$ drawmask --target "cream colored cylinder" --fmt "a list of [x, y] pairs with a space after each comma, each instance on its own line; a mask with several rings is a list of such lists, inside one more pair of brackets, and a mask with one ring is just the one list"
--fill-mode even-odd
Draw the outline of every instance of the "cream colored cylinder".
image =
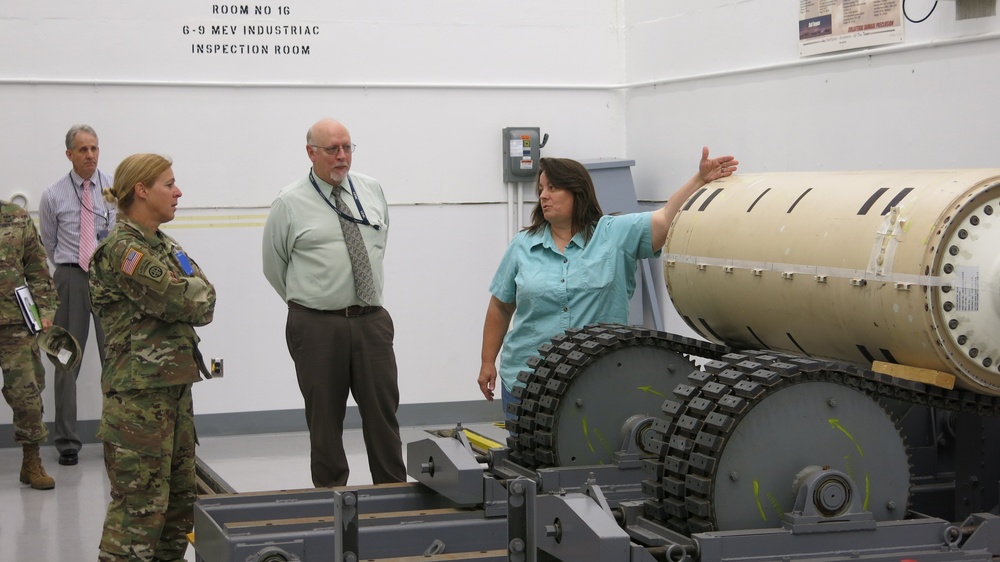
[[707, 339], [745, 348], [781, 350], [809, 356], [839, 359], [868, 367], [876, 360], [949, 372], [956, 375], [959, 387], [1000, 396], [1000, 169], [740, 174], [710, 184], [687, 200], [672, 224], [663, 256], [666, 284], [675, 307], [689, 325]]

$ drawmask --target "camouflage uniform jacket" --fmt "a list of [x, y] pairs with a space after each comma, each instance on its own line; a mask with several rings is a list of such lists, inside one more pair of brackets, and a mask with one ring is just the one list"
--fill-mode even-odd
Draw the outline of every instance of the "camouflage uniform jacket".
[[199, 371], [206, 372], [197, 344], [199, 340], [194, 328], [212, 322], [216, 300], [215, 289], [195, 262], [186, 257], [178, 244], [159, 230], [149, 234], [127, 217], [120, 217], [111, 233], [95, 250], [90, 266], [90, 290], [93, 308], [97, 311], [106, 336], [105, 346], [106, 358], [102, 375], [102, 391], [154, 388], [191, 383], [200, 380]]
[[16, 287], [28, 284], [42, 319], [54, 320], [55, 313], [58, 306], [58, 297], [46, 261], [46, 253], [30, 215], [22, 207], [0, 200], [0, 325], [24, 324], [24, 320], [14, 293]]

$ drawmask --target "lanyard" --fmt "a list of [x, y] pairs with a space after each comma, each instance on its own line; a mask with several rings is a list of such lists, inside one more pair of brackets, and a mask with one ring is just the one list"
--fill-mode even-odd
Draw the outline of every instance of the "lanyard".
[[[325, 196], [315, 180], [311, 169], [310, 168], [309, 177], [310, 181], [317, 192], [327, 204], [331, 208], [341, 217], [352, 222], [373, 227], [376, 230], [380, 230], [380, 226], [369, 222], [354, 188], [350, 177], [348, 176], [350, 190], [361, 218], [357, 218], [343, 212], [332, 203], [329, 198]], [[338, 186], [334, 186], [334, 190], [338, 189]]]
[[[72, 190], [77, 197], [82, 209], [84, 209], [96, 217], [101, 217], [104, 221], [105, 229], [108, 228], [110, 221], [110, 213], [104, 204], [101, 205], [105, 207], [103, 213], [98, 213], [93, 209], [95, 197], [91, 196], [91, 204], [92, 208], [86, 208], [83, 204], [81, 195], [77, 190], [77, 186], [71, 172], [68, 176], [74, 189]], [[98, 195], [99, 199], [102, 191], [102, 185], [99, 185], [92, 182], [92, 185], [98, 187]], [[101, 182], [100, 173], [96, 172], [99, 182]], [[80, 189], [82, 189], [82, 185], [81, 183]]]

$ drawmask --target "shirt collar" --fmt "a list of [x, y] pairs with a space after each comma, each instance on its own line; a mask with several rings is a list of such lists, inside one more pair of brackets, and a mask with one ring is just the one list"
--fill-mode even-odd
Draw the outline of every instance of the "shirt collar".
[[141, 236], [152, 248], [160, 245], [165, 244], [161, 231], [157, 229], [154, 233], [149, 233], [138, 224], [126, 216], [117, 219], [120, 224], [133, 230]]
[[335, 186], [316, 175], [314, 171], [310, 171], [312, 176], [320, 187], [328, 197], [333, 195], [334, 192], [337, 187], [341, 187], [348, 191], [347, 183], [349, 179], [347, 175], [341, 183]]
[[[551, 231], [551, 226], [546, 223], [545, 227], [533, 233], [527, 233], [529, 239], [532, 247], [541, 246], [552, 250], [561, 253], [554, 241]], [[567, 245], [567, 247], [572, 244], [582, 248], [583, 236], [581, 232], [577, 232], [571, 239]]]
[[[84, 179], [76, 173], [74, 169], [71, 169], [70, 174], [73, 181], [74, 186], [78, 189], [82, 189], [83, 185]], [[99, 173], [95, 170], [94, 176], [96, 177]], [[94, 183], [94, 177], [91, 178], [92, 183]]]

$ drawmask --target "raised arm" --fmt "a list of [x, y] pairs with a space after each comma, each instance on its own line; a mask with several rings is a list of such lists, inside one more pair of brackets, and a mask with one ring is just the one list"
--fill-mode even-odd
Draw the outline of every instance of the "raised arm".
[[689, 179], [677, 192], [670, 196], [664, 207], [654, 213], [652, 219], [652, 244], [654, 252], [660, 250], [666, 242], [666, 237], [671, 223], [685, 201], [700, 188], [710, 182], [732, 175], [736, 170], [739, 163], [733, 156], [723, 156], [710, 159], [708, 146], [703, 148], [698, 172]]

